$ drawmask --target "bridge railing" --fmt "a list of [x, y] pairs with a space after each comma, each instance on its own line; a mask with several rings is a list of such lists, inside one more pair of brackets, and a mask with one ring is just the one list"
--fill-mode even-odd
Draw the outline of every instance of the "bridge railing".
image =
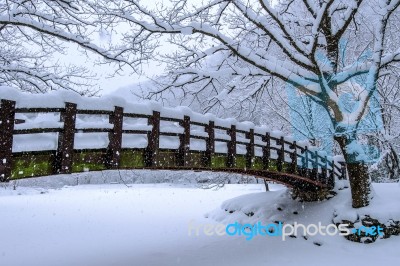
[[[335, 178], [342, 179], [346, 177], [346, 165], [342, 162], [336, 162], [330, 157], [324, 155], [313, 149], [282, 137], [273, 136], [270, 132], [261, 133], [253, 128], [238, 129], [236, 123], [229, 126], [223, 125], [216, 125], [213, 120], [206, 123], [191, 120], [191, 116], [184, 116], [183, 119], [173, 117], [163, 116], [157, 111], [153, 111], [151, 115], [124, 112], [124, 108], [116, 106], [113, 111], [107, 110], [94, 110], [78, 109], [76, 103], [66, 103], [64, 108], [17, 108], [15, 101], [1, 100], [0, 119], [0, 181], [4, 182], [17, 177], [15, 173], [17, 164], [14, 159], [19, 156], [13, 150], [13, 136], [20, 135], [46, 133], [58, 133], [57, 147], [51, 157], [52, 173], [73, 173], [74, 155], [75, 151], [74, 142], [76, 133], [108, 133], [108, 145], [102, 159], [106, 169], [116, 169], [125, 168], [121, 164], [121, 156], [123, 152], [122, 141], [123, 135], [147, 135], [147, 146], [143, 151], [143, 165], [139, 164], [138, 168], [162, 168], [164, 163], [159, 160], [160, 146], [160, 136], [179, 137], [179, 146], [175, 151], [174, 165], [183, 168], [211, 168], [216, 167], [254, 169], [266, 170], [273, 169], [278, 172], [283, 172], [297, 175], [332, 186]], [[38, 127], [34, 125], [29, 125], [25, 127], [16, 126], [26, 122], [16, 118], [16, 114], [31, 114], [33, 113], [49, 113], [58, 114], [60, 123], [44, 127]], [[77, 115], [105, 115], [109, 117], [110, 126], [104, 127], [76, 126]], [[138, 118], [147, 119], [149, 127], [144, 129], [126, 129], [123, 122], [127, 118]], [[227, 143], [226, 160], [219, 167], [215, 156], [221, 152], [216, 152], [216, 143]], [[176, 132], [166, 132], [162, 130], [161, 121], [173, 122], [178, 124], [182, 131]], [[194, 139], [205, 141], [205, 150], [197, 150], [191, 149], [191, 141]], [[201, 153], [200, 162], [193, 167], [193, 152]], [[245, 154], [237, 155], [237, 149], [238, 145], [246, 146]], [[190, 130], [193, 126], [202, 127], [204, 132]], [[261, 155], [256, 155], [256, 149], [261, 149]], [[225, 135], [215, 132], [222, 131]], [[31, 173], [34, 177], [37, 173]], [[94, 159], [89, 157], [89, 161]]]

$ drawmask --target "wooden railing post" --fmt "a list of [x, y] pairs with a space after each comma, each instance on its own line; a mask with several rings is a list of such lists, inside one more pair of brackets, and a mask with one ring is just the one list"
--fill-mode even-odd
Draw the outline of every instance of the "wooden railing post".
[[65, 103], [65, 109], [60, 114], [60, 121], [64, 122], [63, 129], [58, 136], [58, 144], [56, 156], [55, 169], [55, 173], [60, 174], [68, 174], [72, 173], [73, 154], [75, 134], [75, 129], [77, 109], [77, 105], [74, 103]]
[[183, 133], [183, 134], [179, 136], [180, 142], [177, 159], [177, 166], [187, 166], [189, 163], [190, 157], [189, 159], [190, 143], [190, 117], [185, 115], [183, 121], [180, 122], [180, 126], [183, 127], [184, 132]]
[[270, 147], [271, 143], [270, 142], [270, 134], [268, 131], [264, 137], [263, 137], [262, 141], [266, 142], [266, 144], [267, 145], [263, 146], [262, 150], [263, 156], [262, 154], [263, 169], [265, 170], [269, 168], [269, 164], [271, 152]]
[[302, 157], [302, 165], [303, 163], [302, 170], [302, 176], [308, 178], [309, 176], [310, 171], [309, 170], [309, 153], [308, 146], [305, 146], [304, 150], [302, 150], [302, 154], [305, 154]]
[[107, 149], [106, 164], [107, 169], [118, 169], [120, 165], [120, 160], [122, 149], [122, 141], [123, 119], [123, 108], [121, 107], [115, 106], [114, 112], [110, 115], [109, 120], [113, 127], [112, 131], [108, 133], [109, 140], [109, 144]]
[[153, 115], [149, 118], [148, 123], [150, 125], [152, 125], [152, 129], [150, 133], [148, 135], [148, 145], [146, 150], [145, 159], [145, 163], [146, 167], [154, 167], [158, 166], [158, 158], [157, 158], [159, 148], [160, 136], [160, 112], [156, 111], [153, 111]]
[[281, 146], [278, 152], [277, 169], [279, 172], [283, 170], [284, 157], [285, 149], [284, 137], [281, 137], [278, 143], [276, 144], [281, 145]]
[[334, 188], [335, 184], [335, 176], [334, 167], [335, 163], [333, 159], [332, 158], [332, 162], [330, 162], [331, 166], [332, 167], [329, 175], [328, 184], [329, 188]]
[[346, 173], [346, 169], [347, 167], [345, 162], [340, 162], [341, 166], [341, 175], [339, 179], [341, 180], [348, 179], [345, 177], [347, 177]]
[[15, 119], [15, 110], [16, 102], [8, 100], [1, 100], [0, 119], [0, 182], [7, 182], [11, 178], [12, 166], [12, 153], [13, 135]]
[[327, 184], [329, 181], [329, 172], [328, 167], [329, 169], [328, 158], [326, 154], [324, 158], [325, 162], [325, 166], [323, 170], [325, 181]]
[[231, 125], [231, 127], [228, 131], [228, 135], [229, 135], [231, 139], [228, 143], [228, 152], [227, 165], [225, 165], [229, 168], [235, 167], [236, 165], [236, 127], [235, 125]]
[[247, 133], [246, 134], [246, 138], [249, 139], [249, 143], [246, 148], [247, 148], [246, 155], [246, 168], [251, 169], [252, 167], [253, 162], [255, 154], [254, 137], [254, 129], [249, 129], [251, 130]]
[[298, 159], [297, 152], [297, 144], [295, 140], [291, 146], [291, 149], [293, 149], [293, 152], [291, 154], [291, 172], [294, 174], [298, 173], [297, 172], [297, 157]]
[[211, 167], [212, 165], [212, 156], [214, 155], [215, 151], [215, 125], [214, 121], [209, 121], [209, 123], [206, 127], [205, 125], [205, 130], [208, 135], [208, 137], [206, 140], [206, 147], [205, 156], [203, 162], [203, 166], [207, 167]]
[[317, 181], [319, 180], [319, 174], [318, 167], [319, 169], [318, 160], [318, 151], [315, 151], [313, 154], [314, 159], [312, 163], [313, 165], [312, 174], [312, 178]]

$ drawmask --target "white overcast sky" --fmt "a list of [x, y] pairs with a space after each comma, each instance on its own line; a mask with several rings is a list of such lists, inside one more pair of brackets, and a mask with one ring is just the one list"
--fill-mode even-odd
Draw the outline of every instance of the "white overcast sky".
[[[103, 65], [99, 66], [94, 64], [95, 60], [88, 58], [80, 52], [78, 51], [77, 46], [71, 44], [66, 56], [61, 56], [56, 59], [60, 59], [67, 63], [73, 63], [77, 65], [84, 65], [94, 73], [97, 75], [98, 80], [95, 85], [100, 88], [103, 93], [109, 93], [121, 87], [125, 87], [130, 85], [148, 80], [148, 77], [151, 77], [162, 74], [165, 66], [157, 62], [149, 62], [149, 64], [142, 66], [145, 75], [140, 76], [131, 72], [133, 71], [128, 69], [121, 75], [116, 75], [110, 78], [109, 76], [115, 72], [115, 68], [111, 65]], [[157, 0], [153, 1], [141, 1], [149, 8], [153, 7], [161, 2], [165, 5], [171, 2], [170, 0]], [[161, 52], [171, 52], [172, 47], [166, 42], [162, 43]], [[190, 4], [199, 5], [203, 2], [208, 2], [201, 0], [189, 0]], [[100, 41], [105, 36], [93, 36], [98, 39], [94, 41]], [[118, 41], [118, 36], [111, 36], [112, 42], [114, 38]], [[274, 0], [270, 1], [274, 3]]]
[[[82, 52], [78, 51], [78, 47], [74, 44], [70, 44], [68, 51], [66, 55], [61, 55], [57, 56], [57, 60], [64, 62], [65, 64], [72, 63], [76, 65], [82, 66], [86, 66], [90, 71], [97, 75], [98, 81], [95, 82], [95, 86], [100, 88], [102, 91], [102, 93], [109, 93], [121, 87], [123, 87], [148, 80], [148, 77], [153, 77], [153, 76], [162, 74], [165, 66], [161, 66], [158, 62], [151, 62], [147, 65], [143, 65], [143, 71], [146, 76], [140, 76], [137, 74], [131, 73], [133, 72], [130, 68], [126, 67], [126, 71], [119, 75], [114, 75], [113, 77], [109, 77], [116, 71], [116, 66], [111, 65], [100, 65], [94, 64], [97, 56], [90, 53], [88, 58]], [[168, 47], [164, 48], [168, 50]]]

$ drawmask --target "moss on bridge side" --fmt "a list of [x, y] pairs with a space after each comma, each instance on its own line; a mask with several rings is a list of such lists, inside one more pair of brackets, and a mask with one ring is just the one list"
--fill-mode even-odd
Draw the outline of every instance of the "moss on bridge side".
[[[14, 154], [13, 159], [11, 180], [29, 177], [42, 176], [50, 175], [54, 174], [53, 170], [55, 157], [55, 151], [45, 151], [41, 152], [27, 152]], [[75, 150], [73, 156], [72, 172], [97, 171], [106, 170], [105, 162], [106, 148], [99, 150]], [[138, 169], [145, 167], [144, 160], [144, 149], [124, 149], [121, 151], [120, 164], [120, 169]], [[177, 150], [160, 150], [157, 159], [160, 167], [177, 167]], [[195, 168], [204, 167], [204, 152], [198, 151], [189, 153], [187, 160], [188, 164], [186, 166]], [[211, 168], [216, 169], [226, 168], [228, 158], [227, 154], [214, 154], [211, 158]], [[246, 169], [246, 155], [236, 155], [236, 159], [234, 168]], [[251, 169], [263, 170], [262, 157], [254, 157], [252, 161]], [[270, 160], [268, 170], [271, 171], [277, 171], [277, 160]], [[282, 172], [291, 173], [291, 165], [284, 162]]]
[[277, 171], [278, 167], [277, 166], [277, 160], [270, 160], [268, 164], [268, 166], [267, 170], [272, 171]]
[[246, 168], [246, 156], [244, 155], [236, 155], [236, 163], [235, 168], [244, 168], [242, 169]]
[[145, 166], [144, 161], [144, 151], [142, 150], [124, 150], [121, 152], [120, 163], [120, 167], [123, 168], [142, 168]]
[[261, 170], [263, 169], [263, 165], [262, 158], [259, 157], [255, 157], [253, 160], [252, 169]]
[[106, 168], [104, 163], [104, 159], [105, 152], [103, 151], [96, 151], [85, 150], [81, 151], [78, 151], [74, 153], [73, 157], [72, 172], [94, 171], [98, 171], [107, 169]]
[[30, 153], [26, 153], [15, 155], [13, 155], [13, 159], [11, 177], [10, 179], [12, 180], [29, 177], [42, 176], [47, 175], [51, 175], [53, 171], [54, 154], [50, 152], [44, 153], [28, 152]]
[[[274, 159], [271, 159], [269, 162], [267, 170], [272, 171], [278, 172], [278, 161]], [[288, 163], [283, 163], [282, 166], [282, 172], [286, 173], [290, 173], [291, 169], [291, 165]], [[262, 161], [261, 164], [262, 166]]]
[[214, 154], [216, 155], [211, 156], [211, 168], [224, 168], [226, 167], [227, 159], [227, 155], [218, 154]]
[[200, 152], [191, 152], [188, 160], [189, 162], [189, 166], [194, 167], [202, 167], [203, 165], [203, 161], [204, 153]]
[[287, 173], [291, 173], [291, 164], [289, 163], [283, 163], [282, 170], [283, 172]]
[[176, 152], [171, 150], [159, 150], [157, 158], [158, 166], [163, 167], [175, 167], [176, 165]]

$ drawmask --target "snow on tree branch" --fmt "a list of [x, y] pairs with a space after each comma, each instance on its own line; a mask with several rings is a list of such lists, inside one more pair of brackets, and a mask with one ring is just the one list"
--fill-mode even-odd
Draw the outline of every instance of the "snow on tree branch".
[[[100, 29], [96, 1], [86, 0], [64, 0], [46, 1], [32, 0], [25, 1], [17, 0], [8, 0], [0, 3], [0, 41], [1, 45], [0, 52], [3, 56], [0, 59], [0, 81], [7, 85], [15, 85], [24, 90], [39, 92], [61, 88], [86, 92], [90, 89], [94, 75], [82, 67], [64, 64], [56, 60], [54, 56], [58, 53], [64, 54], [67, 42], [75, 44], [84, 51], [101, 58], [102, 62], [116, 64], [116, 71], [124, 66], [130, 66], [133, 71], [137, 71], [139, 66], [144, 59], [146, 51], [135, 47], [128, 47], [116, 44], [101, 44], [95, 40]], [[42, 60], [43, 56], [48, 60]]]

